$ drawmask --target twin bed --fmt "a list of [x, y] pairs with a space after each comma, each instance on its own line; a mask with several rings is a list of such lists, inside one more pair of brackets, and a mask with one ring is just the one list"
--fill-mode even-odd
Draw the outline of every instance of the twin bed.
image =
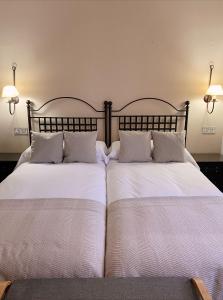
[[36, 164], [25, 162], [16, 168], [14, 172], [0, 184], [0, 222], [2, 230], [0, 234], [0, 276], [5, 279], [37, 278], [78, 277], [102, 277], [104, 273], [104, 258], [106, 202], [105, 165], [101, 162], [94, 164], [78, 163], [72, 164]]
[[164, 164], [150, 163], [132, 163], [126, 164], [113, 161], [108, 165], [107, 174], [107, 189], [108, 209], [106, 258], [105, 275], [109, 277], [196, 277], [202, 278], [215, 299], [223, 299], [222, 288], [223, 276], [223, 220], [222, 216], [223, 210], [222, 194], [198, 169], [189, 162]]
[[[223, 209], [222, 194], [199, 170], [190, 154], [186, 151], [185, 162], [158, 163], [146, 162], [121, 163], [118, 159], [120, 145], [115, 141], [110, 149], [116, 149], [108, 156], [98, 150], [97, 162], [93, 164], [82, 163], [42, 164], [29, 163], [29, 149], [24, 153], [19, 165], [11, 175], [0, 184], [0, 222], [1, 226], [0, 239], [0, 275], [2, 279], [43, 278], [101, 277], [105, 276], [114, 277], [169, 277], [173, 276], [202, 277], [215, 299], [223, 299], [222, 291], [223, 273]], [[182, 117], [187, 131], [188, 103], [185, 110], [177, 110], [177, 115], [153, 116], [132, 116], [120, 115], [121, 110], [112, 110], [111, 102], [106, 102], [104, 111], [94, 111], [104, 114], [105, 132], [106, 143], [110, 147], [113, 118], [119, 118], [119, 130], [152, 130], [177, 131], [178, 119]], [[49, 123], [46, 117], [41, 124], [38, 117], [39, 131], [44, 125], [43, 131], [57, 131], [52, 118]], [[64, 120], [56, 124], [63, 130], [75, 131], [74, 126], [67, 127], [76, 123]], [[81, 117], [77, 123], [91, 126], [94, 121]], [[36, 120], [31, 119], [33, 111], [28, 102], [29, 129], [32, 130], [31, 123]], [[160, 99], [143, 98], [132, 102], [152, 100]], [[83, 131], [96, 129], [85, 127]]]

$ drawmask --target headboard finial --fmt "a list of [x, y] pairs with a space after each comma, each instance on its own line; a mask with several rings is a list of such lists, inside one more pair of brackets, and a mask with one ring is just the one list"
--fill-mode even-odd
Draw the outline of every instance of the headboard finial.
[[26, 101], [27, 107], [28, 123], [29, 140], [29, 141], [31, 145], [31, 128], [32, 130], [31, 125], [31, 106], [32, 102], [29, 100]]

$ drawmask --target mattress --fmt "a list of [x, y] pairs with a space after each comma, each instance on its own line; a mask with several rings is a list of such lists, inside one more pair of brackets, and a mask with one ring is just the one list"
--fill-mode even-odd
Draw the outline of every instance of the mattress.
[[43, 164], [34, 164], [27, 162], [22, 164], [0, 184], [0, 199], [50, 198], [65, 198], [92, 199], [106, 205], [106, 170], [103, 162], [92, 164], [83, 163]]
[[116, 160], [111, 160], [108, 165], [107, 170], [107, 190], [108, 204], [121, 199], [135, 198], [154, 197], [183, 196], [221, 196], [222, 194], [202, 173], [199, 169], [189, 162], [181, 163], [156, 163], [152, 162], [142, 163], [120, 163]]

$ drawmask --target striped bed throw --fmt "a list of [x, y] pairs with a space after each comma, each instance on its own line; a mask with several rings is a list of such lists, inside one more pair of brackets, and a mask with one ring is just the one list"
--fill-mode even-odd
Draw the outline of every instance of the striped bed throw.
[[137, 277], [141, 276], [150, 277], [201, 277], [215, 300], [223, 299], [223, 197], [167, 197], [160, 198], [124, 199], [111, 203], [108, 208], [106, 263], [106, 276], [115, 277]]
[[92, 200], [80, 199], [14, 199], [10, 200], [0, 200], [0, 278], [6, 280], [11, 280], [33, 278], [62, 278], [85, 277], [102, 277], [104, 274], [104, 256], [105, 234], [105, 216], [106, 210], [105, 206], [98, 202]]

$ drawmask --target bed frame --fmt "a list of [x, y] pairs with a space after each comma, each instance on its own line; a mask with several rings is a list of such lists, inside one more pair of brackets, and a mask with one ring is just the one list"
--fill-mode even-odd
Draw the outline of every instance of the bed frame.
[[[113, 109], [111, 101], [107, 102], [108, 117], [108, 121], [109, 133], [107, 141], [107, 145], [110, 146], [112, 140], [111, 136], [112, 130], [112, 121], [114, 118], [118, 118], [118, 130], [128, 130], [146, 131], [150, 130], [176, 132], [178, 129], [178, 125], [183, 122], [183, 127], [187, 135], [189, 109], [190, 101], [185, 101], [183, 107], [179, 109], [177, 108], [169, 102], [165, 100], [159, 98], [149, 97], [142, 98], [136, 99], [128, 103], [119, 109]], [[174, 114], [166, 114], [147, 115], [143, 114], [137, 115], [123, 114], [122, 112], [128, 107], [137, 102], [141, 102], [142, 101], [157, 101], [169, 106], [174, 110]]]
[[[105, 101], [103, 110], [96, 109], [96, 108], [86, 101], [82, 99], [74, 97], [57, 97], [47, 101], [37, 109], [33, 109], [33, 104], [29, 99], [27, 102], [28, 127], [29, 131], [29, 138], [31, 144], [31, 132], [34, 127], [34, 123], [36, 120], [39, 132], [56, 132], [65, 130], [66, 131], [94, 131], [98, 129], [98, 120], [104, 120], [104, 139], [107, 146], [110, 147], [112, 140], [112, 122], [114, 118], [118, 118], [118, 130], [138, 130], [142, 131], [147, 130], [170, 131], [177, 131], [179, 123], [185, 122], [184, 123], [183, 127], [187, 134], [189, 110], [189, 101], [184, 102], [183, 108], [179, 109], [167, 101], [159, 98], [147, 97], [136, 99], [128, 103], [119, 109], [112, 109], [113, 102], [109, 101]], [[77, 116], [73, 117], [64, 117], [58, 116], [52, 117], [42, 116], [39, 114], [42, 108], [51, 103], [58, 100], [70, 100], [78, 102], [90, 107], [96, 116], [92, 117], [81, 117]], [[141, 102], [142, 101], [157, 101], [169, 106], [174, 110], [175, 114], [146, 115], [142, 114], [138, 115], [123, 114], [122, 112], [135, 103]]]
[[[79, 98], [73, 97], [57, 97], [47, 101], [37, 109], [33, 109], [33, 103], [29, 100], [26, 102], [27, 104], [28, 128], [29, 132], [29, 140], [31, 144], [31, 132], [34, 128], [38, 127], [39, 132], [47, 132], [70, 131], [74, 132], [76, 131], [80, 132], [81, 131], [96, 131], [98, 128], [98, 120], [104, 120], [104, 138], [107, 142], [109, 131], [107, 119], [108, 117], [108, 108], [107, 101], [104, 102], [104, 110], [97, 109], [85, 100]], [[46, 106], [53, 102], [57, 101], [60, 100], [69, 100], [78, 102], [90, 107], [93, 112], [95, 116], [91, 117], [76, 116], [72, 117], [57, 116], [51, 117], [53, 116], [41, 116], [41, 110]], [[36, 127], [34, 124], [36, 121]]]

